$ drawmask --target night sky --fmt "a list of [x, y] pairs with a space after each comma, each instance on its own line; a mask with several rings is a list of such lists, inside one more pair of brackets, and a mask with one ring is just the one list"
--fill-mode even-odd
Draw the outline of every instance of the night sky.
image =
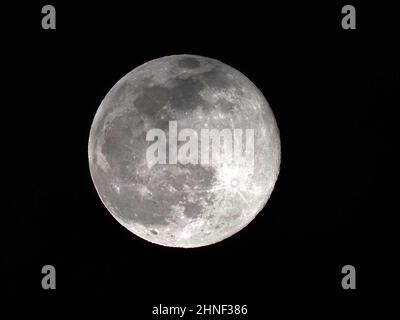
[[[220, 304], [248, 304], [250, 319], [259, 319], [267, 314], [267, 309], [281, 305], [286, 313], [296, 302], [306, 310], [322, 302], [334, 306], [336, 310], [357, 310], [376, 295], [385, 295], [395, 250], [390, 221], [396, 213], [392, 205], [397, 187], [393, 175], [397, 119], [399, 71], [395, 43], [398, 39], [398, 28], [391, 9], [357, 5], [357, 30], [341, 29], [341, 2], [328, 6], [303, 5], [255, 6], [246, 2], [225, 6], [200, 2], [187, 2], [175, 7], [150, 2], [146, 5], [109, 3], [87, 5], [54, 2], [24, 5], [4, 10], [6, 26], [2, 28], [6, 86], [3, 90], [3, 174], [5, 174], [1, 220], [2, 236], [2, 291], [11, 298], [25, 296], [43, 303], [77, 297], [119, 297], [130, 300], [130, 307], [142, 319], [151, 318], [151, 307], [161, 303], [173, 305]], [[88, 164], [87, 149], [90, 126], [98, 106], [111, 87], [126, 73], [145, 62], [162, 56], [183, 53], [196, 54], [217, 59], [241, 71], [261, 90], [274, 112], [281, 134], [282, 160], [280, 174], [271, 197], [262, 212], [242, 231], [215, 245], [193, 249], [168, 248], [149, 243], [134, 235], [117, 223], [100, 201], [91, 179]], [[57, 11], [57, 30], [41, 29], [41, 9], [44, 4], [53, 4]], [[55, 265], [57, 273], [57, 290], [41, 289], [41, 267], [47, 264]], [[348, 264], [355, 266], [357, 273], [357, 290], [343, 290], [341, 268]]]

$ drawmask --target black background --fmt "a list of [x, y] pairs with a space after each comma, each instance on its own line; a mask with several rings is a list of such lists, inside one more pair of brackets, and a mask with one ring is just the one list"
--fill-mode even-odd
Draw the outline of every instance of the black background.
[[[389, 169], [394, 152], [395, 108], [399, 105], [394, 86], [399, 79], [394, 46], [398, 36], [391, 8], [355, 4], [357, 12], [357, 30], [342, 30], [341, 25], [341, 1], [331, 5], [293, 4], [257, 6], [249, 2], [223, 4], [200, 2], [183, 2], [178, 5], [151, 3], [147, 5], [132, 3], [87, 4], [53, 1], [57, 11], [57, 30], [41, 29], [41, 8], [45, 3], [23, 4], [3, 12], [3, 16], [10, 15], [3, 40], [9, 69], [2, 74], [8, 83], [3, 117], [6, 199], [1, 226], [4, 237], [2, 290], [11, 297], [28, 296], [45, 302], [75, 297], [91, 298], [99, 296], [128, 300], [132, 316], [140, 314], [140, 319], [151, 318], [151, 306], [162, 304], [193, 306], [202, 303], [248, 304], [249, 318], [260, 318], [279, 304], [286, 313], [296, 303], [306, 310], [312, 310], [326, 301], [337, 310], [359, 309], [367, 299], [384, 294], [382, 273], [386, 274], [395, 251], [388, 228], [390, 218], [394, 213], [389, 203], [395, 192], [392, 173]], [[214, 245], [190, 250], [161, 247], [140, 239], [118, 224], [102, 204], [91, 181], [87, 157], [87, 146], [90, 126], [99, 104], [108, 91], [123, 75], [146, 61], [163, 56], [181, 53], [197, 54], [215, 58], [241, 71], [259, 87], [274, 111], [281, 132], [282, 154], [281, 171], [273, 193], [265, 208], [248, 227], [232, 237]], [[55, 265], [57, 272], [57, 290], [44, 291], [41, 287], [41, 267], [46, 264]], [[357, 272], [357, 289], [344, 291], [341, 286], [341, 267], [347, 264], [355, 265]]]

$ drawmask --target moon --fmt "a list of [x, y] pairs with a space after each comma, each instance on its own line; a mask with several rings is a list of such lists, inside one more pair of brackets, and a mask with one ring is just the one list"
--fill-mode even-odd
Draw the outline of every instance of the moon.
[[[94, 185], [100, 198], [108, 210], [119, 223], [140, 238], [163, 246], [189, 248], [211, 245], [232, 236], [251, 222], [266, 204], [272, 192], [279, 173], [281, 157], [280, 134], [274, 115], [268, 103], [260, 91], [247, 77], [235, 69], [215, 59], [194, 55], [172, 55], [149, 61], [129, 72], [112, 87], [101, 103], [95, 115], [90, 131], [88, 147], [89, 168]], [[207, 141], [212, 143], [210, 148], [205, 150]], [[149, 152], [158, 146], [156, 153]], [[177, 149], [175, 154], [173, 143]]]

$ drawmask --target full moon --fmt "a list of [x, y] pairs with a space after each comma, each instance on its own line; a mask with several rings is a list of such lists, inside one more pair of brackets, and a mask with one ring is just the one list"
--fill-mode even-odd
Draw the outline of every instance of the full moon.
[[232, 236], [250, 223], [266, 204], [272, 192], [279, 173], [281, 154], [279, 130], [273, 112], [263, 95], [251, 81], [237, 70], [217, 60], [195, 55], [173, 55], [149, 61], [128, 73], [113, 86], [100, 104], [91, 126], [88, 147], [90, 173], [98, 194], [107, 209], [118, 222], [134, 234], [150, 242], [165, 246], [189, 248], [210, 245]]

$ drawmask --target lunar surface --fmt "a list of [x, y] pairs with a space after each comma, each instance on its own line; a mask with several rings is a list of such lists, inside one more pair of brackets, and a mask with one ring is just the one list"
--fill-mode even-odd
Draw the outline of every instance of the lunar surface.
[[[241, 230], [255, 218], [268, 201], [278, 176], [281, 156], [279, 131], [272, 110], [262, 94], [251, 81], [235, 69], [217, 60], [193, 55], [173, 55], [153, 60], [142, 65], [127, 74], [113, 86], [99, 106], [91, 127], [88, 147], [90, 172], [96, 189], [103, 203], [116, 220], [133, 233], [145, 240], [165, 246], [190, 248], [213, 244], [229, 237]], [[215, 139], [206, 140], [203, 134], [212, 131]], [[212, 143], [210, 149], [205, 148], [207, 141]], [[165, 139], [159, 134], [165, 131]]]

